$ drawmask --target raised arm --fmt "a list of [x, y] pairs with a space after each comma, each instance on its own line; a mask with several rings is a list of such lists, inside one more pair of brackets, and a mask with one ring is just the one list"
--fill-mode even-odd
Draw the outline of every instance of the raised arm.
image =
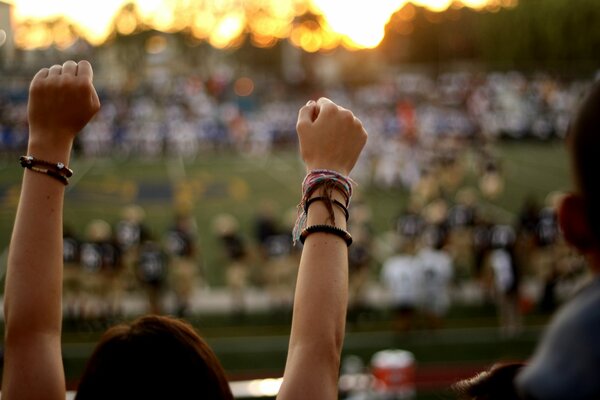
[[[4, 371], [2, 381], [2, 399], [65, 399], [65, 382], [62, 362], [60, 341], [62, 313], [62, 249], [63, 201], [65, 185], [64, 174], [60, 164], [69, 165], [71, 146], [76, 135], [100, 108], [98, 97], [92, 83], [92, 69], [88, 61], [67, 61], [62, 66], [58, 65], [40, 70], [31, 81], [28, 108], [29, 130], [28, 156], [47, 162], [39, 164], [34, 160], [32, 169], [25, 169], [22, 184], [22, 188], [9, 250], [4, 302], [5, 322], [5, 340]], [[55, 175], [46, 174], [46, 169]]]
[[[343, 238], [335, 234], [324, 232], [317, 232], [306, 236], [299, 269], [294, 304], [292, 327], [284, 378], [278, 399], [337, 399], [340, 358], [344, 335], [347, 305], [348, 277], [348, 247]], [[310, 102], [300, 110], [297, 126], [301, 155], [309, 172], [322, 169], [337, 172], [346, 178], [354, 166], [367, 138], [367, 134], [361, 123], [350, 111], [340, 107], [327, 99], [322, 98], [317, 102]], [[343, 208], [336, 205], [328, 209], [326, 201], [313, 201], [308, 209], [306, 226], [323, 225], [335, 226], [346, 231], [346, 221]], [[347, 201], [342, 189], [332, 189], [331, 197], [343, 204]], [[319, 197], [326, 195], [324, 187], [319, 187], [309, 198]], [[330, 217], [330, 211], [334, 211], [335, 223]]]

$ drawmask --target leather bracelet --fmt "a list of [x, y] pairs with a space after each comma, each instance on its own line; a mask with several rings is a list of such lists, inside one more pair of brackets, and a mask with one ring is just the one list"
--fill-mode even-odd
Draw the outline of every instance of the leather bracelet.
[[36, 158], [33, 156], [30, 155], [26, 156], [21, 156], [19, 160], [22, 167], [40, 166], [44, 167], [49, 170], [54, 170], [55, 172], [68, 178], [72, 177], [73, 171], [69, 168], [62, 162], [54, 163], [44, 160]]
[[21, 166], [35, 172], [45, 174], [57, 180], [65, 185], [65, 186], [69, 184], [69, 177], [73, 176], [73, 171], [65, 166], [63, 163], [56, 163], [56, 164], [46, 161], [37, 159], [31, 156], [20, 156], [20, 162]]
[[339, 201], [335, 199], [331, 199], [327, 197], [321, 196], [317, 196], [319, 197], [314, 197], [306, 201], [304, 206], [304, 210], [307, 215], [308, 211], [308, 210], [310, 206], [313, 202], [320, 201], [329, 202], [338, 206], [343, 212], [345, 216], [346, 221], [350, 220], [349, 219], [349, 213], [347, 208], [344, 204]]
[[352, 244], [353, 239], [349, 232], [343, 229], [330, 225], [319, 224], [306, 227], [301, 233], [300, 237], [300, 241], [303, 245], [306, 239], [310, 234], [319, 232], [332, 234], [337, 236], [343, 239], [348, 247]]

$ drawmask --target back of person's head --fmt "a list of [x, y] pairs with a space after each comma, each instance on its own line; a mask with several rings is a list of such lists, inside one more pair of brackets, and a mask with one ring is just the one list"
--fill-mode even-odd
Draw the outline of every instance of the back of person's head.
[[214, 353], [207, 344], [188, 323], [170, 317], [146, 316], [138, 319], [131, 324], [112, 327], [104, 334], [88, 362], [78, 388], [76, 400], [103, 399], [233, 399], [223, 368]]
[[573, 166], [577, 188], [583, 197], [590, 228], [596, 239], [596, 243], [600, 242], [600, 185], [596, 176], [600, 165], [600, 81], [592, 86], [579, 108], [570, 126], [567, 139], [572, 156]]
[[481, 373], [472, 378], [463, 380], [453, 385], [453, 389], [458, 395], [460, 400], [517, 400], [521, 399], [515, 389], [514, 380], [519, 371], [523, 368], [524, 364], [520, 363], [509, 363], [507, 364], [497, 364], [493, 366], [487, 371]]

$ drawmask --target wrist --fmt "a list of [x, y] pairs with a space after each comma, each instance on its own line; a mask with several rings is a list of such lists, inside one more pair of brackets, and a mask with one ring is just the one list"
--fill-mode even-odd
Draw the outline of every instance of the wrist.
[[307, 174], [308, 173], [315, 170], [326, 170], [333, 171], [345, 177], [348, 177], [350, 171], [340, 166], [332, 165], [328, 165], [325, 163], [306, 163]]
[[62, 163], [68, 166], [70, 159], [70, 155], [72, 146], [72, 142], [64, 143], [49, 143], [44, 140], [38, 140], [30, 138], [28, 145], [27, 154], [42, 159], [55, 163]]

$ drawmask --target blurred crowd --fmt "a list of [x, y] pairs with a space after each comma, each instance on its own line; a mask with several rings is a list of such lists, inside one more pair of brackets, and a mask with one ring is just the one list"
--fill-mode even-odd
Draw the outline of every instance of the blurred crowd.
[[[398, 331], [422, 326], [433, 329], [442, 326], [456, 290], [464, 282], [475, 282], [485, 301], [496, 305], [503, 333], [514, 336], [520, 329], [520, 315], [535, 306], [548, 313], [583, 273], [583, 262], [564, 244], [556, 223], [556, 194], [552, 194], [539, 205], [534, 198], [527, 201], [517, 219], [510, 223], [496, 219], [483, 209], [481, 199], [493, 199], [503, 192], [502, 166], [494, 152], [494, 142], [498, 137], [548, 139], [564, 137], [571, 114], [587, 82], [561, 79], [542, 74], [531, 76], [513, 72], [480, 74], [452, 73], [433, 78], [418, 74], [405, 74], [388, 81], [352, 89], [336, 87], [324, 92], [288, 87], [268, 78], [240, 86], [239, 79], [213, 77], [205, 80], [191, 76], [143, 82], [133, 87], [113, 89], [99, 85], [103, 108], [77, 139], [76, 152], [86, 157], [158, 157], [173, 155], [191, 159], [204, 151], [234, 150], [260, 156], [296, 145], [295, 121], [298, 108], [310, 97], [328, 96], [355, 112], [371, 135], [354, 177], [371, 186], [407, 189], [409, 204], [394, 217], [390, 232], [374, 232], [370, 222], [372, 211], [360, 198], [353, 200], [351, 226], [354, 242], [350, 250], [350, 318], [358, 319], [370, 310], [369, 288], [375, 285], [385, 288]], [[199, 243], [193, 215], [179, 214], [168, 231], [154, 237], [144, 225], [144, 210], [137, 205], [124, 209], [121, 221], [113, 226], [102, 220], [91, 221], [83, 234], [65, 228], [65, 315], [75, 320], [118, 317], [122, 312], [123, 298], [132, 291], [146, 293], [149, 312], [164, 312], [163, 297], [169, 292], [175, 300], [173, 311], [179, 315], [189, 314], [194, 293], [209, 284], [199, 254]], [[280, 224], [268, 207], [258, 211], [253, 239], [244, 236], [232, 215], [215, 216], [213, 231], [220, 244], [226, 282], [235, 312], [244, 313], [248, 287], [259, 286], [268, 293], [273, 310], [290, 310], [299, 252], [291, 243], [290, 234], [293, 217]], [[27, 88], [14, 88], [0, 94], [0, 152], [11, 156], [23, 150], [27, 141], [26, 108]], [[541, 284], [536, 298], [528, 297], [522, 287], [528, 278]], [[467, 186], [465, 177], [474, 169], [478, 180], [475, 188]], [[259, 276], [252, 272], [252, 264], [261, 264]]]
[[[422, 143], [429, 144], [442, 137], [452, 136], [472, 140], [485, 140], [490, 137], [506, 136], [515, 138], [532, 137], [543, 139], [563, 136], [568, 122], [568, 117], [587, 82], [561, 79], [542, 74], [527, 76], [516, 72], [483, 74], [467, 73], [447, 73], [434, 78], [420, 74], [401, 74], [387, 81], [353, 88], [339, 86], [323, 91], [287, 86], [274, 78], [264, 77], [253, 81], [246, 77], [238, 78], [216, 75], [206, 79], [195, 76], [183, 76], [170, 79], [155, 79], [116, 89], [98, 83], [103, 108], [79, 138], [78, 150], [87, 156], [134, 156], [153, 157], [170, 154], [192, 157], [205, 149], [234, 148], [263, 155], [275, 148], [295, 144], [295, 118], [298, 108], [310, 97], [324, 95], [353, 110], [361, 119], [371, 134], [370, 154], [395, 151], [387, 145], [400, 137], [410, 140], [417, 136]], [[27, 87], [14, 84], [0, 93], [0, 151], [22, 149], [26, 142], [26, 109]]]

